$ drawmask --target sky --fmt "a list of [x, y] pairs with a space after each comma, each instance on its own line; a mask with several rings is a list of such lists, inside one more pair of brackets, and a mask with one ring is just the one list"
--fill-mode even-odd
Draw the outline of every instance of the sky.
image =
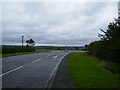
[[32, 38], [35, 41], [36, 45], [47, 45], [68, 46], [82, 46], [90, 43], [94, 41], [99, 40], [98, 33], [101, 33], [100, 29], [106, 30], [107, 26], [110, 22], [114, 22], [114, 18], [118, 18], [118, 3], [116, 2], [2, 2], [2, 44], [7, 45], [21, 45], [21, 40], [23, 35], [24, 37], [24, 45], [26, 45], [25, 41]]

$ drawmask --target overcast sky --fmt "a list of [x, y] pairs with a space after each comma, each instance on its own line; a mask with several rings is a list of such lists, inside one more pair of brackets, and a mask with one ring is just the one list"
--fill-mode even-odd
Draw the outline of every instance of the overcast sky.
[[[3, 33], [2, 34], [3, 40], [2, 44], [21, 44], [21, 38], [23, 34], [24, 36], [24, 41], [31, 38], [36, 41], [36, 45], [77, 45], [81, 46], [89, 43], [96, 40], [99, 40], [98, 35], [98, 33], [101, 33], [100, 28], [106, 31], [107, 25], [115, 20], [113, 19], [118, 17], [118, 3], [116, 2], [80, 2], [76, 3], [62, 2], [16, 2], [18, 3], [12, 2], [3, 2], [2, 5], [2, 29]], [[23, 45], [26, 45], [25, 41]]]

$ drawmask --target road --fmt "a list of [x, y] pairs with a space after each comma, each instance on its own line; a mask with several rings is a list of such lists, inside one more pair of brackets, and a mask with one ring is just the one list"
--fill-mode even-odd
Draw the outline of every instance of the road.
[[2, 88], [46, 88], [47, 85], [49, 80], [53, 74], [56, 68], [59, 64], [63, 57], [67, 55], [70, 52], [58, 51], [55, 51], [51, 52], [39, 53], [23, 55], [7, 57], [2, 59], [2, 75], [1, 73], [0, 77], [2, 77]]

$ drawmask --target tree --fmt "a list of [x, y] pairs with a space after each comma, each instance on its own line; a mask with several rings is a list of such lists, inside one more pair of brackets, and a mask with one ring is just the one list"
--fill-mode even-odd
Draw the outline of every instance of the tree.
[[115, 21], [115, 22], [110, 23], [108, 26], [107, 30], [105, 31], [101, 29], [101, 31], [105, 34], [101, 34], [97, 35], [101, 38], [101, 40], [93, 42], [88, 46], [89, 54], [96, 56], [98, 58], [105, 60], [114, 61], [112, 62], [120, 63], [120, 29], [119, 22], [116, 18]]
[[101, 40], [107, 40], [120, 39], [120, 27], [118, 23], [119, 23], [118, 18], [117, 20], [116, 18], [114, 23], [111, 23], [108, 25], [108, 29], [105, 31], [101, 29], [101, 31], [105, 34], [100, 34], [97, 36], [101, 37]]
[[104, 45], [107, 47], [110, 47], [108, 49], [108, 53], [110, 54], [108, 54], [110, 59], [113, 61], [118, 62], [116, 63], [120, 63], [120, 28], [118, 18], [117, 20], [116, 18], [114, 23], [110, 23], [108, 26], [108, 29], [106, 31], [100, 30], [105, 33], [103, 34], [105, 35], [101, 35], [99, 34], [100, 37], [102, 37], [101, 40], [104, 41]]
[[34, 46], [35, 45], [35, 41], [31, 39], [30, 40], [26, 40], [27, 46]]
[[76, 50], [79, 50], [79, 47], [75, 47]]
[[29, 40], [26, 40], [27, 46], [29, 46]]

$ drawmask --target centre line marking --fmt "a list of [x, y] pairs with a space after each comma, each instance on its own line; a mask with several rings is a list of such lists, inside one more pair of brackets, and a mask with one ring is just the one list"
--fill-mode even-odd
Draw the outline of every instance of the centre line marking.
[[32, 62], [33, 63], [34, 63], [41, 60], [42, 59], [38, 59]]
[[57, 58], [59, 56], [57, 55], [52, 58]]
[[20, 66], [20, 67], [14, 69], [7, 72], [0, 75], [0, 77], [7, 74], [17, 70], [23, 67], [24, 66]]

